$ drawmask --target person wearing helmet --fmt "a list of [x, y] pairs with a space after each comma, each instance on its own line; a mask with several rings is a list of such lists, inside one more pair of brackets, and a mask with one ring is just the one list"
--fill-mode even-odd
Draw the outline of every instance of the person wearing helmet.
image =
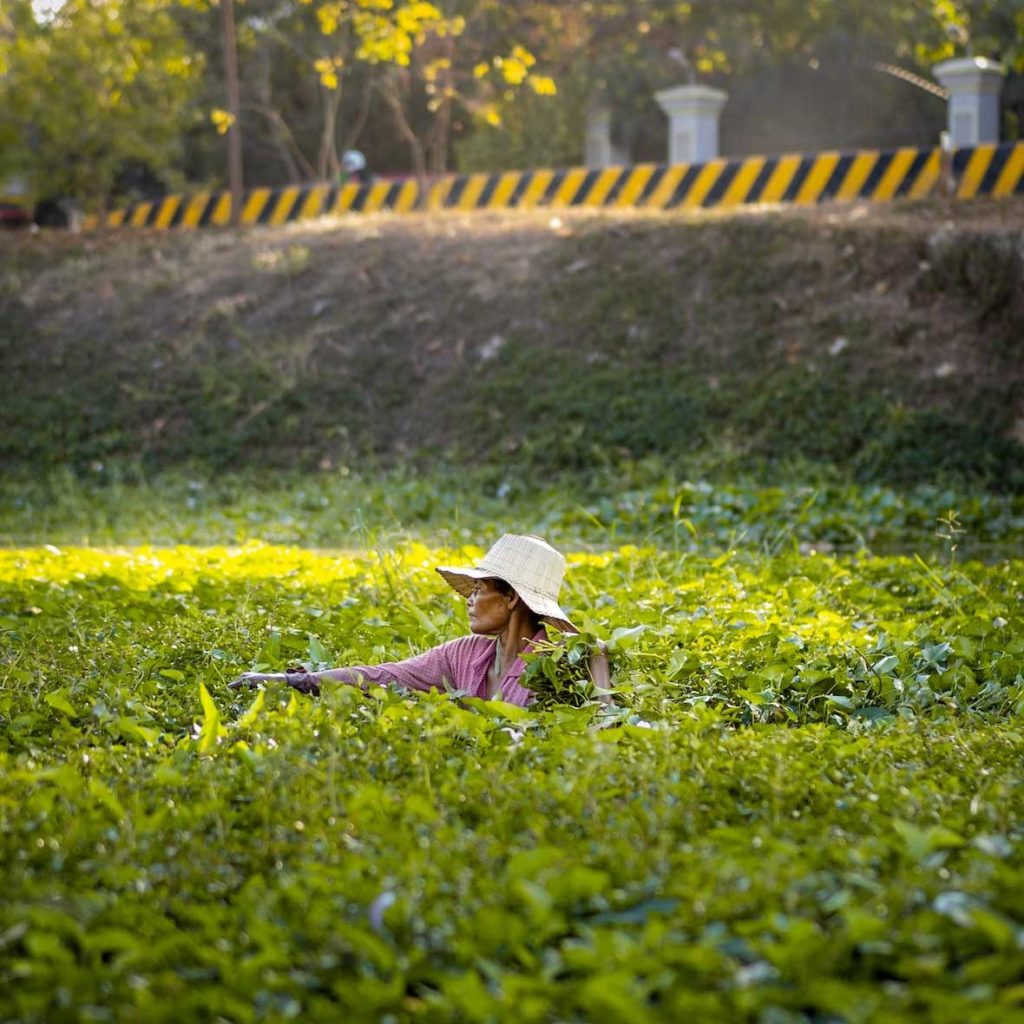
[[342, 171], [342, 184], [352, 180], [363, 185], [372, 184], [373, 176], [368, 168], [364, 154], [358, 150], [352, 149], [346, 151], [343, 155], [341, 163]]

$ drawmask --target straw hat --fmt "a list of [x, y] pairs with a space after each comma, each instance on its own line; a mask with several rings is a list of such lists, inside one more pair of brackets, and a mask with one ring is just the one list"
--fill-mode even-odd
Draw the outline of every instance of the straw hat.
[[471, 591], [476, 580], [498, 577], [513, 588], [527, 606], [543, 620], [564, 631], [576, 633], [577, 629], [568, 619], [558, 603], [558, 594], [563, 580], [566, 562], [564, 556], [539, 537], [505, 534], [490, 549], [475, 568], [438, 567], [436, 571], [457, 591], [467, 597]]

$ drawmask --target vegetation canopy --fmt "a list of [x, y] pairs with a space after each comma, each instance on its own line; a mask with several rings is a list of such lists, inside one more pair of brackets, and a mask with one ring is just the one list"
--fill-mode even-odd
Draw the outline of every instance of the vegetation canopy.
[[968, 52], [1002, 59], [1012, 75], [1003, 103], [1003, 137], [1020, 138], [1024, 121], [1019, 74], [1024, 68], [1024, 17], [1016, 0], [817, 0], [799, 3], [752, 0], [726, 4], [632, 0], [596, 3], [537, 0], [245, 0], [234, 5], [240, 103], [228, 113], [225, 78], [229, 65], [219, 2], [210, 0], [6, 0], [0, 17], [0, 183], [16, 174], [41, 198], [69, 195], [94, 208], [170, 189], [219, 187], [224, 181], [224, 134], [241, 135], [246, 181], [254, 187], [340, 179], [344, 151], [358, 145], [374, 169], [421, 175], [460, 170], [562, 165], [582, 162], [585, 111], [598, 105], [611, 111], [616, 145], [634, 161], [664, 158], [665, 121], [653, 98], [655, 91], [698, 76], [733, 93], [722, 130], [732, 153], [910, 144], [935, 138], [942, 125], [940, 100], [911, 84], [931, 81], [934, 62]]
[[[1019, 998], [1022, 886], [1024, 651], [1020, 561], [990, 564], [727, 550], [713, 557], [637, 546], [570, 552], [568, 603], [585, 634], [532, 662], [529, 679], [540, 707], [337, 686], [315, 701], [274, 687], [252, 695], [224, 686], [241, 668], [371, 662], [427, 648], [464, 630], [457, 598], [434, 578], [432, 565], [481, 553], [385, 542], [332, 554], [254, 544], [231, 548], [14, 548], [0, 555], [1, 862], [7, 899], [0, 908], [0, 974], [9, 1015], [22, 1021], [191, 1017], [432, 1020], [669, 1019], [692, 1013], [709, 1020], [1015, 1020]], [[615, 671], [616, 707], [597, 705], [580, 682], [580, 653], [595, 632], [607, 638]]]

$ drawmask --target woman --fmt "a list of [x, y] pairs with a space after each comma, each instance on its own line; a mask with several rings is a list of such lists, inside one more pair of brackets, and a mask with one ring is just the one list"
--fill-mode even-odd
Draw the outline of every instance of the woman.
[[[565, 571], [565, 558], [539, 537], [504, 534], [474, 568], [441, 567], [436, 570], [453, 588], [466, 597], [471, 634], [402, 661], [374, 666], [357, 666], [310, 672], [300, 668], [277, 674], [245, 673], [229, 685], [233, 688], [252, 686], [267, 680], [282, 680], [300, 692], [318, 694], [322, 683], [333, 681], [361, 686], [394, 683], [412, 690], [455, 689], [469, 696], [498, 699], [521, 706], [531, 703], [534, 695], [519, 682], [525, 667], [521, 655], [547, 639], [545, 623], [564, 631], [578, 632], [559, 606], [558, 597]], [[589, 671], [598, 691], [609, 689], [607, 657], [602, 652], [592, 657]]]

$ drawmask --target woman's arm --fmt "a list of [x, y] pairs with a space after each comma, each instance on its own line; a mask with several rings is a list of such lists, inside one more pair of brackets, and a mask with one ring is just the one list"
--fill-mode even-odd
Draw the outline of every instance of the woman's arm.
[[248, 672], [243, 674], [228, 684], [230, 689], [253, 688], [264, 682], [273, 681], [283, 681], [303, 693], [319, 694], [319, 680], [321, 673], [310, 672], [303, 668], [290, 668], [282, 673], [266, 673]]
[[454, 686], [460, 686], [458, 666], [452, 663], [459, 658], [455, 646], [461, 642], [456, 640], [401, 661], [373, 666], [344, 667], [311, 672], [303, 668], [289, 669], [282, 673], [245, 673], [228, 685], [232, 688], [253, 687], [264, 681], [278, 680], [303, 693], [318, 695], [323, 682], [338, 682], [366, 689], [369, 684], [386, 685], [393, 682], [407, 689], [423, 691], [444, 688], [446, 680]]

